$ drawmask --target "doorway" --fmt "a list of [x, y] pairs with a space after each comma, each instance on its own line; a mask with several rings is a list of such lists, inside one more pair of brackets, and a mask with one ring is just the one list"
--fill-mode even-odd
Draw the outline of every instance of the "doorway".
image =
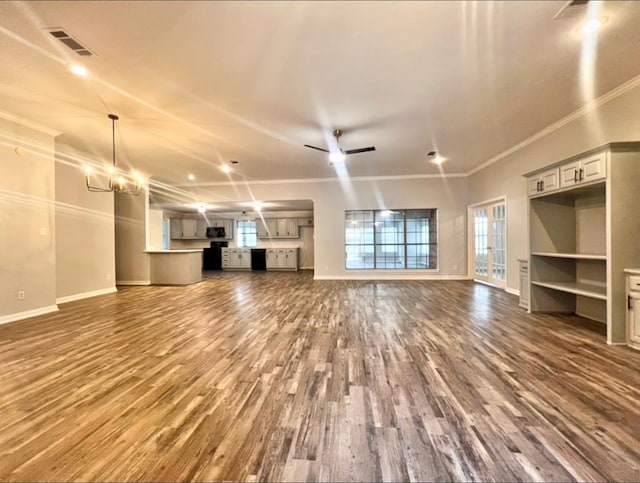
[[506, 199], [501, 199], [469, 207], [470, 223], [470, 239], [471, 243], [470, 258], [470, 265], [472, 269], [473, 279], [499, 287], [504, 288], [506, 280]]

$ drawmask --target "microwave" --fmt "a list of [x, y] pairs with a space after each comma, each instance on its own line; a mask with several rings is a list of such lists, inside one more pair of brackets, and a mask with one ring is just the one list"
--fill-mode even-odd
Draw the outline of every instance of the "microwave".
[[207, 233], [206, 233], [208, 238], [224, 238], [226, 237], [225, 228], [223, 227], [207, 227]]

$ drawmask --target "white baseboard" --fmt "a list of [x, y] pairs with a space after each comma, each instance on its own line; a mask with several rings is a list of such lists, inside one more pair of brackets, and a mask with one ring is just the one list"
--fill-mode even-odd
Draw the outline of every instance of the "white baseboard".
[[151, 285], [150, 280], [119, 280], [115, 282], [117, 286], [121, 285], [126, 286], [142, 286]]
[[308, 266], [310, 267], [301, 267], [298, 269], [303, 270], [312, 270], [315, 268], [312, 266]]
[[403, 274], [387, 274], [373, 273], [371, 274], [337, 275], [314, 275], [314, 280], [399, 280], [397, 281], [406, 280], [470, 280], [468, 276], [450, 275], [413, 274], [401, 275]]
[[608, 346], [609, 345], [616, 346], [629, 345], [629, 347], [634, 348], [636, 348], [628, 344], [628, 342], [613, 342], [607, 341]]
[[92, 297], [112, 293], [117, 292], [116, 286], [107, 288], [88, 292], [81, 293], [69, 296], [61, 297], [56, 299], [56, 304], [62, 304], [74, 301]]
[[41, 308], [25, 311], [7, 315], [0, 317], [0, 324], [4, 324], [41, 315], [49, 313], [59, 311], [57, 305], [49, 305]]
[[520, 295], [520, 291], [516, 289], [508, 288], [510, 287], [505, 287], [505, 291], [508, 293], [519, 297]]

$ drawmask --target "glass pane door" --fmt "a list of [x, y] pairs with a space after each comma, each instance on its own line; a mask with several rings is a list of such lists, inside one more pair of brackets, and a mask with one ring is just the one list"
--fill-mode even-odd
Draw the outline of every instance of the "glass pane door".
[[504, 287], [506, 278], [506, 205], [501, 202], [477, 207], [472, 209], [473, 247], [473, 256], [474, 278], [497, 286]]
[[476, 278], [486, 280], [489, 274], [488, 272], [489, 266], [488, 233], [488, 210], [485, 208], [481, 208], [473, 210], [474, 236], [474, 271]]

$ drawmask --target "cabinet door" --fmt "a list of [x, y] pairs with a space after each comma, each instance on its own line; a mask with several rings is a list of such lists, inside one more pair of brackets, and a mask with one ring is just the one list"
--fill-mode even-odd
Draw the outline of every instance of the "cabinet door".
[[527, 178], [527, 192], [529, 196], [535, 195], [541, 192], [540, 182], [541, 180], [539, 175], [534, 175], [534, 176]]
[[599, 179], [604, 179], [606, 176], [606, 153], [598, 153], [600, 154], [582, 160], [581, 165], [581, 170], [580, 175], [582, 182], [588, 182], [595, 181]]
[[277, 268], [277, 254], [275, 249], [267, 249], [266, 252], [266, 266], [267, 270], [271, 270]]
[[187, 239], [196, 239], [196, 220], [190, 219], [183, 219], [182, 222], [183, 234], [182, 238]]
[[276, 222], [277, 226], [276, 227], [276, 236], [280, 238], [281, 237], [288, 237], [288, 220], [286, 219], [277, 219]]
[[182, 219], [170, 219], [170, 233], [171, 239], [181, 239], [182, 237], [183, 232], [182, 223]]
[[563, 188], [567, 187], [572, 186], [580, 182], [580, 171], [581, 165], [580, 161], [575, 161], [560, 167], [560, 187]]
[[520, 293], [519, 302], [519, 306], [528, 309], [529, 303], [528, 297], [529, 289], [528, 270], [520, 268], [520, 283], [519, 287]]
[[206, 233], [207, 228], [207, 224], [205, 220], [197, 220], [196, 223], [196, 238], [201, 239], [205, 239], [207, 238]]
[[234, 235], [234, 220], [223, 220], [222, 225], [225, 229], [225, 236], [224, 238], [229, 240], [233, 239]]
[[281, 269], [287, 268], [286, 267], [286, 250], [282, 249], [277, 249], [276, 252], [277, 257], [276, 260], [276, 268]]
[[298, 223], [297, 219], [288, 219], [287, 222], [287, 236], [290, 238], [299, 238], [299, 234]]
[[628, 330], [628, 342], [632, 343], [636, 346], [640, 344], [640, 292], [632, 292], [629, 296]]
[[559, 168], [554, 168], [544, 172], [540, 174], [542, 185], [542, 191], [545, 192], [556, 190], [559, 188]]
[[240, 264], [240, 268], [244, 268], [249, 269], [251, 268], [251, 253], [250, 249], [242, 249], [241, 251]]
[[263, 220], [259, 218], [255, 220], [257, 231], [257, 237], [260, 239], [268, 238], [267, 229], [267, 227]]
[[297, 249], [287, 249], [286, 252], [286, 268], [291, 269], [297, 269]]

